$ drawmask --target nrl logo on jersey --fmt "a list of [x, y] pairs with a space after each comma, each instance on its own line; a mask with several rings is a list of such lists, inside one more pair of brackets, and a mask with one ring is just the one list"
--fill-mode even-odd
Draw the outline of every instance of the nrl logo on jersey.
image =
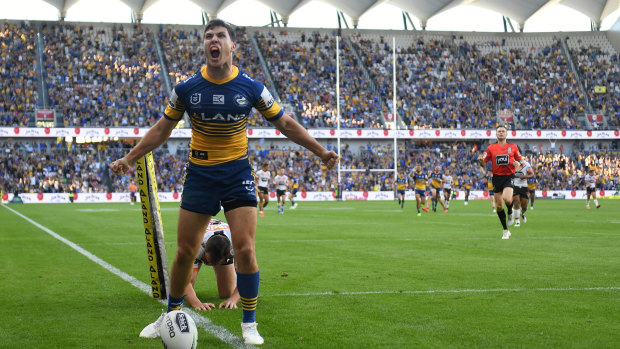
[[190, 103], [193, 104], [199, 104], [201, 100], [201, 93], [195, 93], [190, 96]]
[[233, 97], [234, 102], [240, 107], [244, 107], [248, 106], [249, 103], [245, 96], [241, 95], [242, 94], [238, 94]]

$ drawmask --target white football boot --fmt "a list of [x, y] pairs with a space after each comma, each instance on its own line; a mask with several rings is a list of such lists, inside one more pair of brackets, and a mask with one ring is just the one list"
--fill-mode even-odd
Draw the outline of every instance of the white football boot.
[[514, 223], [514, 219], [513, 214], [508, 214], [507, 217], [507, 224], [508, 226], [512, 226]]
[[516, 227], [520, 227], [521, 223], [520, 225], [520, 221], [518, 217], [515, 221], [514, 226]]
[[510, 231], [506, 229], [506, 230], [503, 231], [503, 234], [502, 239], [509, 239], [511, 235]]
[[256, 321], [251, 323], [241, 323], [242, 332], [242, 336], [244, 340], [245, 344], [254, 345], [259, 345], [264, 343], [263, 337], [258, 333], [257, 329], [257, 325]]
[[156, 338], [160, 337], [159, 330], [161, 324], [166, 313], [167, 312], [163, 312], [156, 321], [148, 325], [140, 332], [139, 337], [144, 338]]

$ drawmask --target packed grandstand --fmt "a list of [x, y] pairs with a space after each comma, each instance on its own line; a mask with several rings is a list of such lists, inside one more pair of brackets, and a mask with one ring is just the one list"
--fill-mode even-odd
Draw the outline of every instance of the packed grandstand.
[[[418, 163], [429, 171], [436, 165], [451, 169], [458, 181], [466, 174], [473, 179], [473, 190], [486, 190], [487, 172], [476, 164], [476, 158], [493, 137], [489, 132], [499, 123], [507, 123], [513, 132], [511, 140], [519, 145], [535, 169], [538, 190], [583, 190], [583, 175], [592, 168], [600, 173], [599, 189], [615, 192], [619, 183], [620, 73], [618, 53], [604, 32], [540, 33], [485, 33], [265, 27], [237, 27], [238, 47], [234, 63], [267, 86], [286, 109], [319, 140], [341, 154], [340, 170], [326, 171], [316, 158], [279, 136], [260, 114], [254, 111], [247, 121], [251, 161], [256, 169], [266, 162], [273, 173], [282, 168], [298, 179], [301, 192], [336, 192], [339, 178], [341, 191], [392, 192], [395, 169], [411, 170]], [[134, 175], [114, 176], [109, 172], [108, 163], [126, 152], [163, 113], [171, 87], [194, 73], [203, 62], [202, 26], [5, 20], [0, 31], [0, 150], [0, 184], [5, 202], [14, 193], [125, 193]], [[186, 122], [166, 145], [155, 152], [160, 192], [179, 193], [188, 153], [189, 126]], [[398, 69], [394, 80], [392, 61]]]

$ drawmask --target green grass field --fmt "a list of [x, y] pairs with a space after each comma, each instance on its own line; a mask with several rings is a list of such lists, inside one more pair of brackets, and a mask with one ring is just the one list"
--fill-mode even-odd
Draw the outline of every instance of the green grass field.
[[[277, 216], [273, 202], [259, 220], [256, 245], [261, 273], [260, 298], [256, 317], [267, 348], [614, 348], [620, 344], [620, 200], [602, 200], [602, 209], [585, 210], [585, 200], [538, 200], [525, 225], [511, 228], [511, 240], [502, 240], [498, 217], [491, 212], [489, 201], [453, 202], [450, 212], [415, 215], [415, 202], [408, 201], [403, 211], [395, 202], [308, 202]], [[0, 207], [0, 348], [161, 348], [160, 340], [138, 338], [140, 330], [159, 315], [164, 306], [135, 285], [110, 271], [111, 266], [145, 284], [149, 281], [139, 207], [126, 204], [31, 204]], [[199, 348], [239, 348], [241, 310], [217, 310], [200, 313]], [[174, 257], [177, 204], [161, 204], [169, 261]], [[196, 290], [203, 300], [218, 303], [213, 273], [208, 268], [200, 273]], [[54, 232], [109, 264], [106, 269], [53, 236]], [[222, 332], [235, 335], [222, 342]]]

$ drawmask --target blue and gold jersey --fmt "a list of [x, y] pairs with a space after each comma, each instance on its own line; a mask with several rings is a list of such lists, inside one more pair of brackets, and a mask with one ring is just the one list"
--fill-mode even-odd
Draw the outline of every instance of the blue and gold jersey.
[[433, 171], [430, 176], [431, 178], [431, 186], [436, 189], [440, 188], [443, 179], [443, 175], [440, 171], [439, 173]]
[[414, 173], [415, 187], [416, 190], [425, 190], [426, 188], [427, 174], [423, 172], [421, 173]]
[[407, 179], [403, 174], [399, 174], [396, 180], [396, 184], [397, 190], [406, 190], [407, 180]]
[[291, 177], [290, 180], [292, 187], [293, 191], [294, 190], [299, 188], [298, 179], [295, 177]]
[[201, 69], [174, 87], [164, 117], [173, 121], [179, 121], [185, 112], [189, 114], [192, 130], [190, 162], [201, 165], [214, 165], [235, 160], [247, 155], [248, 142], [246, 134], [247, 118], [253, 107], [263, 114], [268, 121], [277, 121], [284, 113], [265, 86], [234, 66], [231, 76], [222, 80], [214, 80], [207, 75], [207, 69], [204, 65]]
[[529, 190], [535, 190], [536, 184], [536, 178], [534, 177], [530, 177], [532, 178], [527, 178], [527, 182]]

